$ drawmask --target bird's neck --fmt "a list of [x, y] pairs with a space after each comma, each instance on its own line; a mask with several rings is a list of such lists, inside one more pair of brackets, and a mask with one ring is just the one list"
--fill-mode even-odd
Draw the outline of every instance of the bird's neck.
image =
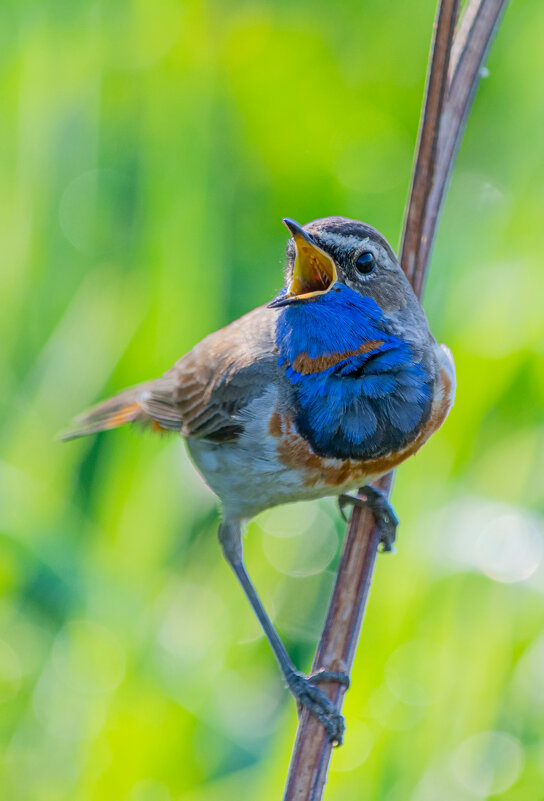
[[358, 350], [364, 342], [375, 341], [383, 337], [386, 327], [384, 315], [378, 305], [372, 298], [365, 297], [343, 285], [339, 285], [314, 300], [304, 301], [285, 307], [279, 316], [276, 332], [276, 341], [280, 355], [280, 363], [292, 364], [303, 353], [312, 359]]

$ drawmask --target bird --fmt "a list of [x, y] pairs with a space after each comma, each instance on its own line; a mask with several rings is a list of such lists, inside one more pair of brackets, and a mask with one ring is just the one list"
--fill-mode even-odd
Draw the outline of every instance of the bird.
[[[342, 513], [348, 504], [370, 506], [380, 527], [383, 550], [392, 550], [398, 520], [386, 497], [371, 483], [418, 451], [444, 421], [455, 399], [455, 366], [450, 350], [433, 337], [424, 311], [386, 238], [373, 226], [344, 216], [318, 218], [303, 226], [291, 218], [282, 219], [289, 233], [283, 286], [272, 300], [206, 337], [160, 377], [125, 390], [80, 415], [60, 438], [71, 439], [136, 422], [158, 432], [175, 432], [185, 439], [192, 461], [223, 506], [218, 534], [223, 553], [246, 595], [269, 642], [291, 695], [321, 721], [334, 745], [341, 744], [346, 722], [318, 684], [332, 680], [348, 687], [348, 676], [328, 670], [307, 676], [296, 669], [260, 599], [243, 560], [242, 532], [247, 522], [259, 512], [280, 504], [337, 495]], [[363, 487], [358, 498], [349, 492]]]

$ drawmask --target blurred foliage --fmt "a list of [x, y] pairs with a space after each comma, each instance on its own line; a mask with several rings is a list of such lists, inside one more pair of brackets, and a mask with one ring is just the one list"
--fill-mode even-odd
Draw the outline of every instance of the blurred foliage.
[[[0, 469], [0, 783], [5, 801], [203, 801], [280, 798], [297, 719], [271, 655], [216, 545], [216, 502], [191, 467], [178, 441], [124, 430], [61, 446], [53, 437], [79, 409], [123, 387], [160, 373], [204, 335], [271, 297], [282, 282], [283, 214], [302, 220], [338, 213], [368, 220], [397, 243], [409, 180], [434, 10], [431, 0], [326, 3], [316, 0], [231, 2], [3, 0], [0, 34], [1, 162]], [[328, 801], [484, 801], [533, 801], [544, 797], [544, 668], [543, 409], [544, 93], [544, 6], [540, 0], [525, 0], [509, 8], [480, 87], [446, 205], [425, 302], [435, 334], [454, 349], [459, 383], [457, 403], [445, 427], [423, 451], [399, 471], [393, 498], [402, 521], [397, 556], [380, 557], [346, 709], [347, 744], [333, 756]], [[297, 663], [307, 670], [325, 610], [344, 529], [332, 500], [274, 511], [251, 523], [247, 538], [248, 565]]]

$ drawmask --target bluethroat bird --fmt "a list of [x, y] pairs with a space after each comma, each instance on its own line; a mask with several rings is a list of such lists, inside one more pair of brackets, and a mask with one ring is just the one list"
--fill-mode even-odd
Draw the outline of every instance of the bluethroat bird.
[[291, 693], [323, 723], [332, 741], [341, 742], [344, 724], [341, 716], [318, 685], [320, 681], [348, 682], [344, 674], [324, 671], [307, 677], [296, 670], [246, 571], [242, 549], [243, 523], [264, 509], [283, 503], [337, 495], [341, 505], [360, 502], [370, 505], [381, 528], [384, 549], [391, 549], [397, 521], [388, 501], [374, 488], [366, 485], [362, 499], [349, 496], [349, 491], [368, 484], [415, 453], [442, 424], [453, 402], [456, 375], [450, 351], [434, 339], [423, 310], [386, 239], [372, 226], [342, 217], [326, 217], [302, 226], [290, 218], [283, 219], [291, 235], [287, 245], [285, 284], [273, 300], [205, 338], [160, 378], [128, 389], [83, 414], [63, 437], [73, 438], [135, 422], [146, 424], [154, 430], [180, 432], [198, 469], [222, 503], [223, 516], [218, 535], [225, 556], [242, 587], [268, 639]]

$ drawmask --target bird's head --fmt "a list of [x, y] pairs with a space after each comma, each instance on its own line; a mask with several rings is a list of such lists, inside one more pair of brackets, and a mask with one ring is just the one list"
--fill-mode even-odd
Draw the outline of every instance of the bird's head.
[[363, 296], [373, 299], [384, 313], [394, 314], [417, 301], [393, 250], [383, 235], [374, 228], [362, 222], [342, 217], [328, 217], [315, 220], [303, 226], [288, 217], [283, 220], [291, 235], [287, 245], [286, 286], [270, 306], [274, 307], [315, 302], [344, 285]]

